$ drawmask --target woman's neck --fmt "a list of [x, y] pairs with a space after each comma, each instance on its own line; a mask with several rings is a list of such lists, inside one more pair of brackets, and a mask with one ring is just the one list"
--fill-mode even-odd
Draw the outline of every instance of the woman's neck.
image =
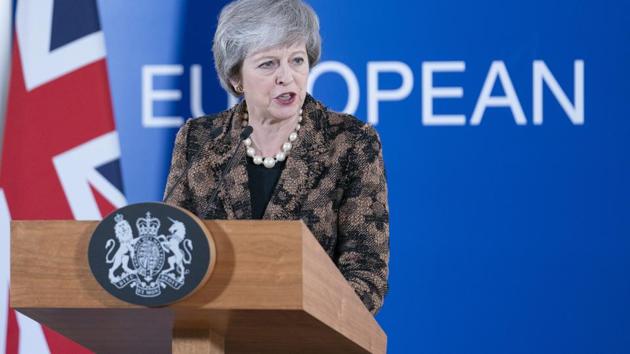
[[298, 121], [298, 117], [296, 112], [296, 116], [288, 119], [281, 119], [257, 117], [250, 115], [249, 118], [249, 125], [253, 127], [252, 139], [258, 154], [259, 153], [265, 157], [272, 157], [281, 150], [282, 145], [286, 142], [290, 134], [295, 128]]

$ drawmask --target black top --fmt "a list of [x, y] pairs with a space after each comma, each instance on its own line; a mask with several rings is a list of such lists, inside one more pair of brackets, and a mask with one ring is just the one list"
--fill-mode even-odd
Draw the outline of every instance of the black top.
[[267, 168], [262, 165], [257, 165], [253, 163], [253, 159], [249, 157], [247, 159], [248, 185], [250, 193], [250, 197], [252, 210], [252, 219], [262, 219], [268, 204], [282, 172], [284, 168], [286, 160], [281, 162], [277, 162], [273, 168]]

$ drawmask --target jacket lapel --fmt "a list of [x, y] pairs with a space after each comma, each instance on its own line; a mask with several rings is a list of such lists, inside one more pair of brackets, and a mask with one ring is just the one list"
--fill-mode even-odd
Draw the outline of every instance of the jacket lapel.
[[[237, 154], [237, 158], [231, 170], [227, 173], [219, 190], [216, 205], [223, 205], [227, 215], [227, 219], [251, 219], [251, 212], [250, 195], [248, 187], [248, 179], [246, 165], [247, 164], [244, 144], [241, 145]], [[233, 153], [239, 142], [239, 136], [242, 130], [241, 124], [242, 118], [242, 103], [231, 109], [231, 113], [223, 133], [212, 146], [207, 156], [209, 167], [209, 174], [214, 176], [214, 184], [213, 188], [215, 188]], [[208, 190], [210, 196], [213, 190]]]
[[323, 133], [325, 126], [324, 108], [309, 95], [306, 99], [303, 109], [303, 116], [302, 127], [298, 134], [298, 139], [295, 143], [287, 159], [286, 165], [282, 173], [264, 214], [263, 219], [288, 220], [298, 218], [302, 203], [309, 191], [315, 188], [322, 175], [327, 167], [328, 161], [327, 157], [328, 153], [326, 141]]

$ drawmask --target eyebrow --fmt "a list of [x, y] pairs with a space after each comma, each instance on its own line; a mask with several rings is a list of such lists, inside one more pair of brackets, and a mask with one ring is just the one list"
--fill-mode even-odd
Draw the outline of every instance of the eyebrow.
[[[258, 61], [266, 59], [273, 59], [278, 57], [279, 56], [270, 55], [258, 56], [259, 54], [258, 55], [254, 54], [252, 59], [255, 61]], [[290, 53], [290, 56], [292, 56], [296, 54], [301, 54], [305, 55], [307, 54], [306, 51], [302, 50], [297, 50], [295, 51]]]
[[292, 51], [291, 55], [299, 54], [303, 54], [306, 55], [307, 53], [306, 51], [302, 50], [298, 50], [293, 52]]

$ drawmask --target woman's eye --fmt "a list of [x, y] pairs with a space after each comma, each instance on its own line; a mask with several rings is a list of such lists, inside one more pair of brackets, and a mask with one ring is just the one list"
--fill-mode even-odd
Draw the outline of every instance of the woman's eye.
[[296, 57], [295, 59], [294, 57], [294, 61], [296, 64], [300, 64], [304, 63], [304, 58], [300, 57]]
[[259, 68], [271, 68], [273, 65], [273, 61], [268, 61], [261, 63], [259, 66]]

